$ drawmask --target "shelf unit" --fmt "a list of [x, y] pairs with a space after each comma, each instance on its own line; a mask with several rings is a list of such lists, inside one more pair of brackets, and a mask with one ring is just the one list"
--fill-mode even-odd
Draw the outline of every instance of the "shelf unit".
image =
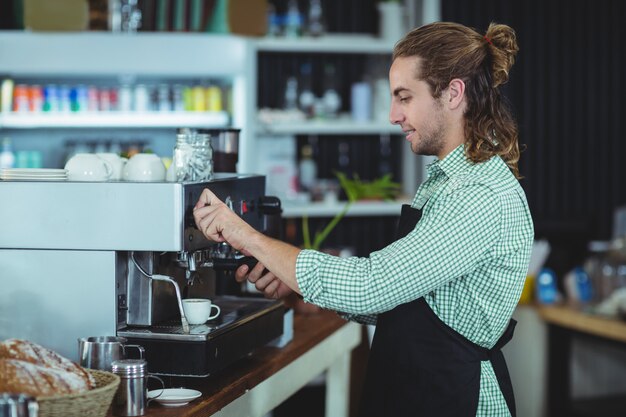
[[91, 114], [0, 114], [0, 130], [15, 129], [23, 134], [26, 129], [54, 129], [52, 136], [58, 137], [60, 131], [83, 129], [149, 129], [148, 135], [166, 137], [177, 127], [194, 127], [215, 128], [232, 126], [241, 127], [239, 165], [241, 172], [252, 172], [255, 151], [253, 129], [247, 128], [254, 125], [256, 114], [256, 55], [252, 42], [246, 37], [193, 33], [144, 33], [128, 34], [103, 32], [37, 33], [22, 31], [0, 31], [0, 77], [44, 79], [48, 78], [68, 80], [99, 79], [133, 80], [138, 79], [214, 79], [227, 80], [232, 87], [232, 116], [224, 112], [212, 113], [113, 113]]
[[[305, 216], [312, 217], [331, 217], [340, 212], [345, 206], [345, 202], [326, 203], [320, 202], [306, 203], [300, 204], [287, 202], [283, 204], [283, 211], [282, 216], [285, 218], [297, 218]], [[400, 216], [402, 204], [411, 204], [408, 199], [393, 201], [370, 201], [354, 202], [346, 214], [346, 216], [351, 217], [384, 216]]]
[[264, 38], [254, 41], [256, 50], [260, 52], [315, 53], [338, 53], [361, 54], [388, 54], [392, 51], [394, 44], [371, 35], [351, 34], [335, 34], [318, 37], [282, 38]]
[[[316, 120], [293, 123], [261, 123], [257, 113], [257, 65], [259, 52], [295, 53], [390, 54], [393, 44], [369, 35], [329, 35], [318, 38], [272, 38], [254, 39], [236, 36], [192, 33], [147, 33], [127, 34], [96, 32], [64, 33], [35, 33], [20, 31], [0, 31], [0, 76], [19, 79], [55, 77], [67, 80], [104, 78], [137, 79], [142, 77], [186, 79], [197, 78], [227, 79], [232, 85], [232, 116], [225, 113], [131, 113], [73, 114], [26, 114], [0, 113], [0, 130], [12, 130], [25, 135], [29, 129], [42, 131], [40, 144], [50, 132], [57, 132], [100, 129], [146, 131], [146, 135], [179, 127], [223, 127], [232, 126], [241, 128], [239, 164], [239, 172], [260, 172], [255, 158], [259, 135], [290, 135], [309, 134], [332, 135], [383, 134], [401, 134], [400, 129], [387, 121], [353, 122], [346, 114], [334, 120]], [[356, 203], [349, 215], [390, 215], [397, 213], [400, 203]], [[341, 210], [342, 206], [312, 204], [305, 207], [291, 207], [285, 210], [287, 216], [299, 216], [303, 214], [332, 216]], [[409, 152], [403, 158], [405, 190], [414, 191], [418, 176], [415, 157]]]
[[[314, 60], [316, 54], [390, 55], [393, 50], [394, 42], [382, 39], [371, 35], [359, 34], [334, 34], [316, 38], [311, 37], [293, 38], [266, 38], [255, 40], [254, 45], [257, 53], [306, 54], [311, 55]], [[257, 135], [274, 136], [323, 135], [353, 136], [358, 135], [403, 135], [400, 127], [392, 124], [387, 120], [373, 120], [365, 122], [355, 121], [347, 114], [341, 114], [338, 118], [285, 121], [264, 121], [261, 117], [257, 118], [255, 127]], [[301, 204], [285, 202], [283, 217], [300, 217], [304, 215], [315, 217], [331, 217], [341, 211], [343, 204], [335, 204], [313, 203]], [[356, 202], [346, 216], [399, 216], [401, 205], [407, 201], [396, 202]], [[421, 172], [418, 166], [421, 160], [414, 155], [407, 145], [402, 152], [402, 163], [403, 193], [409, 195], [414, 193], [420, 178]]]
[[69, 113], [65, 114], [53, 113], [0, 113], [0, 128], [13, 129], [28, 129], [61, 128], [65, 129], [80, 128], [177, 128], [183, 126], [195, 128], [218, 128], [228, 126], [230, 118], [227, 112], [204, 112], [200, 113], [184, 112], [169, 112], [165, 113], [153, 112], [106, 112], [101, 113]]
[[401, 128], [395, 125], [391, 125], [389, 121], [377, 121], [359, 122], [352, 120], [350, 116], [346, 115], [342, 115], [336, 119], [310, 120], [268, 123], [261, 121], [258, 122], [258, 128], [260, 132], [267, 134], [284, 135], [307, 134], [333, 134], [338, 135], [377, 134], [402, 134]]
[[144, 32], [132, 34], [101, 32], [54, 32], [0, 31], [0, 74], [21, 77], [25, 76], [54, 75], [66, 77], [83, 77], [87, 75], [96, 77], [133, 75], [185, 77], [222, 77], [231, 78], [246, 73], [249, 42], [246, 38], [228, 35], [211, 35], [195, 33], [174, 33]]

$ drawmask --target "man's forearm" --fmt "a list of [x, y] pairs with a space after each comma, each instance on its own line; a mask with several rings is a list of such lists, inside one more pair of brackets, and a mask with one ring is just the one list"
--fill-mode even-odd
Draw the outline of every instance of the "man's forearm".
[[286, 243], [269, 237], [261, 233], [257, 232], [251, 238], [245, 248], [246, 251], [264, 265], [270, 271], [294, 291], [300, 294], [300, 290], [296, 280], [296, 261], [301, 249]]

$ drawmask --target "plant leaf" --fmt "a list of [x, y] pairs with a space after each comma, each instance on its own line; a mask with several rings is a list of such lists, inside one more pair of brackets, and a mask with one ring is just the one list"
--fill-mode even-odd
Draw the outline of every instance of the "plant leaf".
[[308, 216], [305, 214], [302, 219], [303, 244], [304, 249], [311, 249], [310, 231], [309, 230]]
[[335, 215], [333, 219], [326, 226], [321, 232], [316, 233], [316, 235], [311, 249], [319, 250], [323, 242], [340, 221], [345, 215], [348, 211], [353, 202], [349, 201], [344, 205], [342, 211]]

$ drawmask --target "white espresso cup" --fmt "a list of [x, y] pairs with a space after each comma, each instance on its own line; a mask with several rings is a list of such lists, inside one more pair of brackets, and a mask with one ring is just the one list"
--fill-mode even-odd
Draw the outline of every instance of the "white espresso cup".
[[127, 159], [121, 157], [115, 153], [97, 153], [96, 155], [110, 164], [112, 169], [112, 174], [110, 178], [112, 180], [118, 181], [122, 179], [123, 169], [126, 163]]
[[68, 180], [73, 181], [106, 181], [110, 179], [113, 173], [112, 167], [110, 163], [94, 154], [84, 153], [78, 153], [70, 158], [64, 167], [68, 172]]
[[124, 168], [122, 178], [126, 181], [151, 182], [160, 182], [165, 180], [166, 172], [165, 166], [157, 154], [139, 153], [134, 155], [129, 159]]
[[[210, 299], [191, 298], [182, 300], [185, 316], [189, 324], [194, 325], [202, 324], [219, 316], [220, 312], [220, 307], [212, 303]], [[211, 316], [211, 311], [214, 307], [217, 311]]]

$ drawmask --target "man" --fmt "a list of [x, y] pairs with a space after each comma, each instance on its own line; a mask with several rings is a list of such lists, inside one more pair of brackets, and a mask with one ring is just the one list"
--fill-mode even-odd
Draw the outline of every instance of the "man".
[[[515, 416], [513, 392], [500, 348], [512, 337], [514, 322], [509, 320], [519, 299], [527, 271], [533, 239], [533, 224], [524, 193], [516, 179], [519, 154], [517, 128], [508, 108], [502, 101], [498, 87], [506, 81], [518, 49], [512, 28], [492, 23], [484, 36], [460, 24], [438, 22], [412, 30], [395, 46], [389, 75], [392, 94], [390, 120], [401, 127], [414, 153], [438, 157], [428, 168], [428, 178], [420, 187], [411, 205], [403, 207], [397, 241], [365, 258], [340, 258], [308, 250], [303, 250], [259, 234], [226, 207], [214, 194], [205, 189], [194, 211], [197, 226], [209, 239], [226, 242], [260, 261], [252, 270], [241, 266], [235, 277], [240, 281], [248, 279], [269, 297], [281, 297], [295, 290], [305, 301], [340, 312], [350, 319], [378, 325], [371, 350], [361, 409], [362, 416]], [[261, 275], [264, 268], [272, 272]]]

